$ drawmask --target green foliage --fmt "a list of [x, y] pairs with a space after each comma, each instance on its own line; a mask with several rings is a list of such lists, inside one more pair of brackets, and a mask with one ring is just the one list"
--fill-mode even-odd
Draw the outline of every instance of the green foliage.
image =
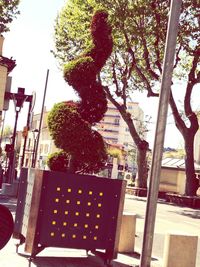
[[90, 126], [87, 122], [82, 119], [80, 115], [77, 111], [77, 107], [71, 106], [64, 102], [62, 103], [55, 104], [48, 116], [48, 126], [52, 137], [57, 147], [71, 154], [78, 154], [80, 150], [84, 145], [85, 139], [90, 132]]
[[19, 0], [14, 0], [10, 1], [6, 0], [1, 0], [0, 3], [0, 35], [5, 32], [9, 31], [9, 29], [7, 25], [11, 23], [14, 18], [15, 18], [17, 14], [19, 14], [18, 8], [19, 2]]
[[91, 130], [91, 125], [87, 121], [83, 120], [77, 110], [77, 105], [65, 102], [61, 103], [55, 104], [48, 116], [48, 126], [52, 137], [57, 147], [65, 151], [73, 159], [74, 169], [79, 172], [97, 172], [104, 166], [107, 156], [105, 146], [102, 137], [95, 131]]
[[47, 166], [48, 166], [50, 170], [55, 171], [62, 171], [64, 172], [68, 170], [69, 160], [69, 155], [64, 151], [60, 151], [58, 152], [52, 153], [52, 154], [48, 156], [47, 162]]
[[114, 158], [120, 159], [122, 156], [122, 152], [118, 149], [114, 148], [116, 149], [108, 149], [108, 155], [112, 156]]
[[168, 151], [164, 152], [163, 157], [164, 158], [173, 158], [184, 159], [186, 155], [185, 150], [183, 149], [177, 149], [174, 151]]
[[90, 81], [90, 80], [92, 76], [94, 80], [96, 76], [96, 74], [94, 61], [91, 57], [87, 56], [89, 57], [78, 58], [77, 60], [74, 60], [64, 65], [64, 71], [65, 79], [68, 83], [68, 84], [73, 86], [75, 88], [79, 88], [82, 86], [88, 86], [88, 84]]
[[[169, 9], [169, 0], [162, 1], [142, 0], [136, 2], [127, 0], [117, 1], [111, 0], [79, 1], [69, 0], [58, 16], [55, 28], [55, 35], [56, 47], [55, 56], [60, 60], [61, 64], [66, 61], [66, 57], [70, 61], [73, 53], [73, 57], [82, 53], [88, 45], [89, 35], [88, 28], [89, 22], [95, 9], [102, 8], [108, 10], [109, 14], [109, 20], [112, 27], [112, 33], [114, 41], [113, 53], [110, 59], [104, 68], [104, 74], [101, 79], [108, 85], [113, 85], [113, 73], [115, 73], [118, 89], [121, 94], [126, 82], [126, 89], [125, 93], [127, 97], [135, 89], [143, 91], [144, 89], [151, 90], [156, 90], [157, 82], [160, 78], [163, 60]], [[200, 3], [195, 0], [190, 1], [188, 0], [183, 2], [183, 7], [180, 22], [180, 29], [178, 34], [177, 57], [177, 63], [175, 66], [177, 76], [181, 79], [183, 78], [187, 79], [188, 73], [192, 65], [192, 58], [196, 50], [199, 49], [200, 38], [199, 33], [199, 21]], [[78, 13], [82, 15], [82, 17], [78, 17]], [[73, 25], [69, 24], [74, 21]], [[65, 17], [65, 25], [63, 22]]]
[[[92, 45], [89, 46], [90, 50], [87, 47], [86, 51], [79, 55], [78, 59], [75, 59], [64, 65], [64, 73], [65, 79], [78, 93], [81, 98], [81, 103], [79, 106], [79, 111], [84, 118], [90, 123], [95, 123], [99, 121], [103, 116], [106, 110], [107, 104], [105, 93], [103, 92], [103, 88], [100, 83], [96, 81], [97, 76], [102, 68], [106, 62], [112, 51], [113, 43], [111, 33], [111, 28], [107, 20], [108, 18], [108, 13], [102, 9], [98, 9], [94, 14], [92, 18], [91, 25], [90, 30], [91, 28]], [[101, 99], [101, 103], [99, 106], [98, 103], [99, 99]]]
[[13, 134], [13, 130], [12, 130], [11, 126], [6, 125], [4, 128], [3, 133], [3, 138], [8, 137], [9, 137]]

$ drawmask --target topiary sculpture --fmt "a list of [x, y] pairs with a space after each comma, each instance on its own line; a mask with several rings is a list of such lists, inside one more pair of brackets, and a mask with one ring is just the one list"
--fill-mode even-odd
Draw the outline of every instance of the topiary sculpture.
[[74, 88], [80, 97], [81, 101], [77, 103], [70, 101], [57, 104], [54, 106], [48, 117], [48, 126], [52, 137], [57, 147], [63, 150], [70, 155], [70, 170], [74, 172], [97, 172], [104, 166], [107, 156], [104, 142], [100, 134], [96, 131], [92, 129], [92, 125], [100, 121], [103, 117], [107, 109], [107, 103], [106, 96], [101, 83], [97, 81], [97, 77], [112, 51], [113, 43], [111, 33], [111, 28], [108, 23], [108, 13], [104, 10], [99, 10], [94, 13], [91, 24], [92, 45], [82, 54], [76, 59], [67, 63], [64, 67], [64, 77], [68, 84]]
[[68, 170], [69, 160], [69, 155], [64, 151], [58, 151], [60, 152], [55, 152], [49, 155], [49, 156], [47, 160], [47, 165], [51, 170], [56, 171], [63, 171], [63, 172]]

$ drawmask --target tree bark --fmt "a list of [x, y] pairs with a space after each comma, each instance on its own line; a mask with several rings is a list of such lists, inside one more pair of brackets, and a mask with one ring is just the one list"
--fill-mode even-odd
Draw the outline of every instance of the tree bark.
[[185, 190], [185, 195], [192, 196], [196, 195], [196, 191], [198, 187], [198, 180], [196, 179], [194, 163], [194, 141], [195, 135], [199, 128], [197, 115], [193, 112], [192, 111], [190, 103], [190, 95], [192, 91], [194, 84], [190, 83], [188, 83], [187, 90], [188, 94], [187, 92], [185, 99], [185, 112], [188, 119], [190, 123], [190, 127], [187, 127], [185, 123], [181, 117], [174, 100], [172, 93], [170, 95], [170, 104], [173, 114], [176, 126], [181, 133], [184, 139], [185, 144], [185, 153], [186, 151], [185, 164], [186, 181]]
[[185, 162], [186, 182], [185, 189], [185, 195], [190, 196], [195, 196], [198, 186], [198, 179], [196, 179], [194, 164], [194, 138], [191, 137], [191, 135], [189, 135], [185, 137], [185, 149], [186, 153]]
[[147, 158], [147, 153], [149, 145], [146, 141], [143, 140], [137, 147], [137, 164], [138, 168], [136, 180], [136, 186], [140, 188], [147, 188], [148, 168], [149, 169]]

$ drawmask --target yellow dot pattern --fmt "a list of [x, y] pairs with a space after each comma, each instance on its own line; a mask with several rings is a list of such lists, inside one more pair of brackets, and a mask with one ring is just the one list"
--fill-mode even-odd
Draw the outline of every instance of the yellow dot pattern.
[[104, 192], [94, 189], [90, 190], [86, 189], [70, 187], [64, 188], [57, 186], [56, 188], [52, 206], [52, 215], [50, 237], [53, 238], [59, 238], [59, 237], [63, 240], [70, 240], [74, 242], [79, 240], [83, 242], [89, 241], [92, 242], [96, 242], [102, 238], [103, 234], [101, 224], [106, 222], [103, 222], [103, 215], [102, 217], [104, 206], [108, 205], [104, 201]]

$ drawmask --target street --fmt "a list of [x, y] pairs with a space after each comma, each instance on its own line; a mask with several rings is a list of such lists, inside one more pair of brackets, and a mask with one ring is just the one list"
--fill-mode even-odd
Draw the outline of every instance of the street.
[[[200, 267], [200, 226], [199, 222], [200, 216], [200, 210], [197, 210], [184, 207], [180, 207], [168, 204], [159, 199], [157, 207], [157, 214], [154, 238], [152, 257], [154, 264], [151, 266], [157, 266], [155, 262], [162, 263], [165, 234], [168, 232], [174, 232], [195, 235], [199, 236], [196, 267]], [[137, 215], [136, 227], [135, 250], [135, 260], [127, 255], [123, 255], [119, 254], [118, 260], [127, 264], [124, 264], [114, 261], [113, 267], [129, 266], [135, 262], [139, 263], [139, 255], [141, 254], [143, 234], [145, 214], [146, 204], [146, 198], [135, 197], [127, 194], [126, 196], [124, 210], [126, 212], [131, 212]], [[11, 239], [9, 243], [0, 255], [1, 264], [6, 267], [9, 266], [11, 259], [16, 263], [16, 266], [28, 266], [25, 257], [20, 257], [16, 254], [15, 249], [16, 239]], [[40, 255], [48, 258], [37, 258], [41, 261], [45, 259], [45, 266], [54, 266], [52, 255], [56, 254], [56, 266], [62, 264], [58, 266], [64, 266], [64, 262], [68, 266], [69, 262], [72, 263], [72, 258], [68, 259], [65, 256], [66, 252], [63, 253], [64, 250], [54, 249], [48, 248]], [[7, 206], [15, 217], [16, 203], [16, 199], [11, 199], [1, 196], [0, 199], [0, 203]], [[93, 258], [89, 258], [84, 266], [89, 266], [91, 260], [91, 266], [97, 266], [97, 262], [93, 263]], [[75, 252], [71, 251], [69, 255], [75, 254], [75, 260], [77, 255], [79, 256], [80, 252]], [[79, 266], [79, 263], [74, 263], [69, 266]], [[42, 266], [40, 262], [35, 266]], [[49, 255], [51, 260], [47, 262]], [[99, 260], [98, 266], [102, 266]], [[84, 259], [81, 258], [82, 264]]]
[[[166, 233], [173, 232], [191, 235], [198, 235], [198, 245], [196, 266], [200, 266], [200, 210], [197, 210], [184, 207], [179, 207], [171, 204], [167, 204], [163, 201], [159, 201], [157, 208], [156, 222], [155, 226], [153, 248], [152, 255], [153, 257], [162, 259], [164, 246], [164, 241]], [[136, 230], [135, 249], [137, 252], [141, 252], [143, 235], [144, 227], [144, 223], [146, 207], [146, 198], [141, 198], [129, 195], [126, 195], [124, 211], [131, 212], [137, 214]]]

